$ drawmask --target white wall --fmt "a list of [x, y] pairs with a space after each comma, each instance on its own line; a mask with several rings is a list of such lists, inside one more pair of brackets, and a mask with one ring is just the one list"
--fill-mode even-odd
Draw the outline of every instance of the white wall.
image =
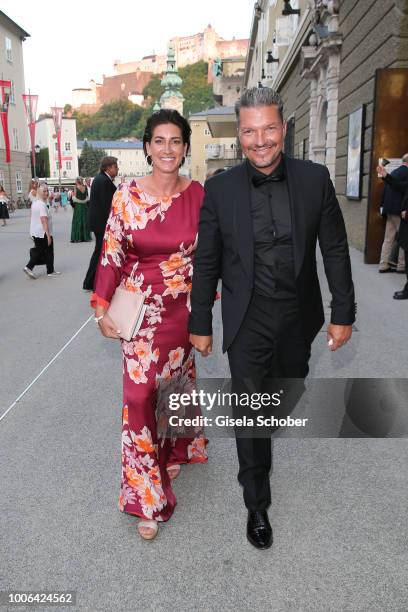
[[[63, 118], [62, 122], [61, 139], [61, 152], [62, 160], [61, 177], [70, 178], [74, 179], [79, 175], [78, 164], [78, 157], [76, 127], [76, 120], [72, 118]], [[57, 139], [53, 138], [55, 131], [54, 124], [52, 118], [45, 118], [37, 122], [36, 129], [36, 144], [42, 148], [47, 147], [49, 151], [50, 161], [50, 168], [51, 178], [58, 178], [58, 173], [57, 162], [58, 162]]]

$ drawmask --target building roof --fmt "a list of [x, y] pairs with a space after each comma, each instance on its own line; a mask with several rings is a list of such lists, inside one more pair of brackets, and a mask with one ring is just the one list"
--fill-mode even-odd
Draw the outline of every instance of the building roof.
[[6, 23], [6, 25], [10, 27], [10, 29], [16, 30], [18, 35], [19, 35], [22, 40], [26, 40], [24, 39], [31, 36], [30, 35], [2, 11], [0, 11], [0, 19], [4, 19]]
[[205, 118], [210, 115], [210, 116], [219, 115], [229, 115], [235, 113], [234, 108], [235, 107], [229, 106], [218, 106], [220, 107], [216, 107], [199, 112], [190, 115], [189, 119], [199, 117]]
[[[89, 145], [96, 149], [142, 149], [143, 145], [142, 141], [138, 140], [134, 141], [110, 140], [87, 140], [88, 145]], [[85, 140], [77, 140], [77, 146], [79, 149], [83, 148]]]
[[[42, 113], [36, 121], [36, 123], [40, 123], [41, 121], [53, 119], [52, 114], [48, 113]], [[72, 120], [76, 121], [76, 119], [75, 117], [71, 117], [64, 115], [63, 114], [62, 118], [64, 121], [69, 120], [73, 121]]]

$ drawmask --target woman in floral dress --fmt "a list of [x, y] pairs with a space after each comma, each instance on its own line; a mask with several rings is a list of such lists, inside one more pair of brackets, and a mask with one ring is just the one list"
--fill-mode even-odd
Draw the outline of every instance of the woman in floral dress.
[[200, 430], [190, 438], [180, 437], [173, 439], [161, 431], [166, 420], [166, 392], [185, 392], [192, 388], [195, 379], [194, 356], [187, 328], [194, 253], [196, 248], [199, 217], [203, 196], [203, 186], [178, 175], [188, 151], [191, 131], [188, 122], [175, 110], [163, 109], [151, 115], [146, 126], [143, 141], [148, 163], [152, 166], [152, 175], [120, 185], [114, 196], [105, 234], [103, 249], [96, 276], [94, 292], [91, 301], [102, 335], [118, 339], [118, 331], [106, 311], [118, 284], [132, 291], [143, 293], [147, 310], [140, 330], [130, 342], [121, 340], [123, 356], [122, 477], [119, 506], [122, 511], [142, 517], [138, 525], [139, 534], [146, 539], [155, 538], [159, 521], [168, 521], [177, 502], [170, 483], [179, 473], [181, 463], [207, 462], [205, 438]]

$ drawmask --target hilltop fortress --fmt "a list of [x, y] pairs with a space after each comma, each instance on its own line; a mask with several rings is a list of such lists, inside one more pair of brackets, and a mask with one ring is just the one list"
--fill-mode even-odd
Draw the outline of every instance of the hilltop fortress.
[[[140, 60], [128, 62], [115, 61], [113, 67], [113, 74], [108, 76], [103, 75], [103, 83], [98, 83], [91, 79], [88, 87], [72, 89], [72, 107], [82, 112], [95, 113], [103, 104], [122, 99], [128, 99], [137, 104], [143, 105], [143, 91], [153, 74], [161, 74], [166, 71], [167, 55], [150, 54], [145, 56]], [[168, 43], [174, 50], [177, 69], [202, 60], [209, 63], [208, 80], [211, 83], [213, 74], [212, 65], [216, 59], [245, 58], [248, 50], [248, 39], [240, 39], [224, 40], [210, 24], [202, 32], [189, 36], [172, 38]]]

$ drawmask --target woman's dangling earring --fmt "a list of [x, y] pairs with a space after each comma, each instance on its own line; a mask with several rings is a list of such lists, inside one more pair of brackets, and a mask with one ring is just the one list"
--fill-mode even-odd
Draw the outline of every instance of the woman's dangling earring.
[[185, 157], [183, 155], [180, 165], [180, 167], [184, 165], [185, 161]]
[[147, 160], [148, 165], [151, 165], [149, 166], [153, 165], [152, 163], [152, 159], [151, 155], [147, 155], [146, 158], [146, 162]]

